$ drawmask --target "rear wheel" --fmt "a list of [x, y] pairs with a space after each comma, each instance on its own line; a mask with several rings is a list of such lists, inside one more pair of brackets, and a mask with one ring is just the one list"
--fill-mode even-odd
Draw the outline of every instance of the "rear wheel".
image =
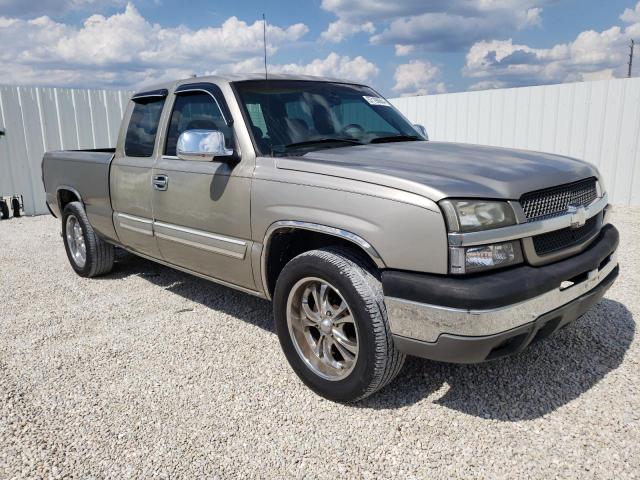
[[71, 202], [63, 209], [62, 222], [63, 238], [69, 262], [78, 275], [85, 277], [94, 277], [108, 273], [112, 270], [114, 261], [114, 247], [98, 237], [89, 222], [81, 202]]
[[387, 385], [399, 373], [404, 361], [404, 355], [396, 350], [389, 330], [380, 282], [364, 260], [351, 251], [339, 248], [325, 248], [304, 253], [291, 260], [285, 267], [278, 278], [274, 295], [274, 313], [278, 335], [284, 352], [293, 369], [306, 385], [320, 395], [331, 400], [345, 402], [355, 401], [366, 397]]

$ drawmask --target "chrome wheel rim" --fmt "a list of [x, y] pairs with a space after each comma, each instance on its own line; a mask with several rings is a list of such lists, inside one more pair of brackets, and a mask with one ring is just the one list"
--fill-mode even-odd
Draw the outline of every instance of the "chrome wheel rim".
[[334, 381], [346, 378], [352, 371], [356, 364], [359, 351], [358, 332], [356, 323], [348, 304], [336, 288], [324, 280], [312, 277], [307, 277], [297, 282], [291, 290], [287, 302], [287, 321], [289, 333], [298, 354], [308, 367], [316, 374], [324, 379]]
[[82, 228], [77, 218], [73, 215], [68, 215], [66, 222], [66, 236], [68, 247], [74, 262], [78, 268], [82, 268], [86, 265], [86, 244]]

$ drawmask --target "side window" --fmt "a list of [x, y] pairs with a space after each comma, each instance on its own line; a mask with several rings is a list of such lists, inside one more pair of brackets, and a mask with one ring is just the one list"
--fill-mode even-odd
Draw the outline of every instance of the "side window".
[[196, 129], [221, 131], [224, 135], [227, 148], [234, 148], [234, 140], [232, 128], [227, 125], [219, 108], [216, 102], [209, 94], [202, 92], [191, 92], [180, 94], [176, 97], [167, 132], [167, 136], [164, 154], [170, 156], [177, 156], [176, 147], [179, 136], [186, 130], [196, 130]]
[[136, 101], [129, 123], [125, 139], [125, 155], [133, 157], [149, 157], [153, 155], [155, 141], [161, 114], [165, 99], [152, 98], [146, 99], [143, 98]]

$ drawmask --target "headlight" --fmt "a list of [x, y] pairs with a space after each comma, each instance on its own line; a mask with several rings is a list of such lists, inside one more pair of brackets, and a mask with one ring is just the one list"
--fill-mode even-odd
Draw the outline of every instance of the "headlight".
[[462, 200], [443, 200], [440, 204], [444, 212], [448, 227], [450, 232], [472, 232], [493, 229], [517, 224], [515, 214], [508, 202], [492, 201]]
[[467, 247], [450, 247], [450, 272], [456, 274], [463, 274], [505, 267], [523, 262], [522, 250], [519, 241], [508, 242], [488, 245]]

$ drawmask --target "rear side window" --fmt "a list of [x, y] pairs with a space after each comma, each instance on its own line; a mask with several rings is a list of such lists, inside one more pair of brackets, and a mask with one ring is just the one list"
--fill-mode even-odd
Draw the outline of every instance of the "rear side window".
[[217, 103], [208, 93], [200, 92], [192, 92], [178, 95], [175, 101], [168, 128], [165, 150], [165, 155], [170, 156], [177, 156], [176, 147], [179, 136], [185, 131], [190, 130], [213, 130], [223, 132], [225, 139], [226, 147], [234, 149], [234, 138], [232, 128], [227, 125], [220, 110]]
[[163, 98], [144, 98], [136, 100], [128, 127], [125, 140], [125, 155], [133, 157], [149, 157], [153, 155], [155, 141], [161, 114], [165, 99]]

